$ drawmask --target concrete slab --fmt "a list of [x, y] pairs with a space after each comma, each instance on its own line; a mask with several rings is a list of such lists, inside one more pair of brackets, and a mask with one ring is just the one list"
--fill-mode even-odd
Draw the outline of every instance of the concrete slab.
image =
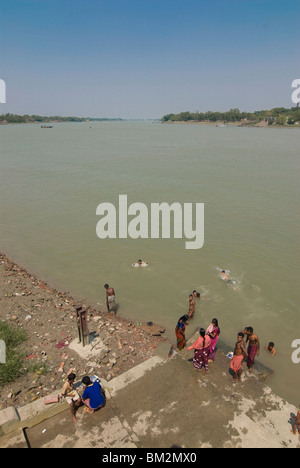
[[13, 407], [9, 407], [0, 411], [0, 436], [1, 436], [8, 433], [13, 431], [18, 427], [20, 419], [18, 414], [15, 408]]
[[63, 411], [68, 408], [68, 405], [64, 399], [61, 400], [57, 403], [46, 405], [44, 403], [44, 398], [41, 398], [25, 406], [21, 407], [17, 409], [19, 415], [20, 423], [21, 427], [30, 427]]
[[[185, 350], [170, 359], [158, 356], [149, 360], [110, 382], [101, 381], [107, 397], [106, 406], [95, 414], [86, 414], [81, 407], [77, 413], [77, 422], [73, 423], [69, 408], [53, 416], [46, 418], [43, 410], [41, 422], [37, 422], [37, 413], [33, 416], [34, 423], [26, 431], [30, 446], [34, 448], [163, 448], [181, 447], [188, 448], [300, 448], [300, 437], [291, 434], [291, 417], [297, 410], [294, 406], [275, 395], [265, 383], [266, 374], [265, 370], [250, 374], [245, 367], [241, 382], [232, 384], [232, 377], [229, 371], [230, 361], [223, 352], [218, 351], [216, 361], [210, 364], [208, 375], [194, 369], [192, 361], [193, 352]], [[11, 442], [6, 440], [7, 446], [11, 447]], [[23, 421], [31, 422], [23, 416]], [[0, 444], [5, 447], [2, 438]], [[38, 405], [34, 411], [38, 412]]]
[[11, 432], [5, 436], [1, 437], [0, 440], [0, 448], [28, 448], [28, 446], [22, 429], [18, 429], [17, 431]]

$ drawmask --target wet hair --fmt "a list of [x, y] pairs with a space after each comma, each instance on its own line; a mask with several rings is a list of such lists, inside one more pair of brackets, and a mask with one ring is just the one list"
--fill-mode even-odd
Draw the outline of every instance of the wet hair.
[[214, 318], [212, 319], [212, 323], [216, 325], [217, 328], [218, 326], [219, 332], [220, 334], [220, 327], [219, 329], [218, 319]]
[[186, 313], [185, 315], [181, 316], [178, 321], [187, 321], [189, 317], [188, 316]]
[[251, 333], [253, 333], [253, 328], [251, 327], [246, 327], [246, 330], [250, 332]]
[[108, 286], [110, 285], [106, 284], [105, 283], [104, 288], [108, 289], [110, 287]]
[[268, 346], [270, 347], [274, 347], [275, 346], [273, 342], [270, 342]]
[[225, 273], [225, 270], [222, 270], [222, 273]]
[[199, 333], [200, 335], [203, 339], [203, 348], [205, 348], [205, 333], [206, 333], [204, 329], [202, 328], [200, 328]]
[[89, 376], [85, 376], [84, 378], [83, 376], [82, 383], [87, 386], [93, 383], [91, 382], [93, 381], [91, 381]]
[[76, 376], [77, 375], [71, 372], [67, 377], [68, 380], [71, 381], [75, 380]]
[[244, 333], [240, 332], [239, 331], [238, 336], [239, 336], [243, 338], [244, 338]]

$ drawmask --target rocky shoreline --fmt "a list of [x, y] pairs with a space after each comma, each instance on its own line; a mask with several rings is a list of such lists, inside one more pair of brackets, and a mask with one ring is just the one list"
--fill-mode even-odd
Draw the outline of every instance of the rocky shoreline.
[[[79, 379], [86, 375], [98, 375], [108, 381], [156, 355], [157, 346], [162, 342], [166, 342], [163, 328], [159, 324], [129, 321], [106, 311], [97, 310], [72, 298], [66, 293], [58, 291], [28, 272], [0, 252], [0, 320], [16, 328], [25, 330], [27, 339], [21, 347], [24, 354], [24, 373], [15, 381], [1, 387], [0, 402], [0, 410], [11, 406], [20, 407], [56, 391], [60, 392], [68, 372], [72, 369]], [[76, 308], [81, 306], [88, 308], [88, 329], [93, 338], [93, 347], [99, 351], [92, 360], [88, 359], [79, 351], [70, 345], [78, 340]]]

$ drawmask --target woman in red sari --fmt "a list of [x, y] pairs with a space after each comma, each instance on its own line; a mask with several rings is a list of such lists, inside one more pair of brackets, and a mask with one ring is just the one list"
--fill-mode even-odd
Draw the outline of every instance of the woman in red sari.
[[204, 367], [207, 374], [208, 370], [208, 359], [211, 342], [210, 336], [206, 335], [205, 331], [202, 327], [199, 332], [200, 334], [199, 338], [195, 341], [193, 345], [187, 348], [188, 350], [195, 349], [194, 354], [193, 363], [195, 368], [199, 371]]
[[180, 318], [175, 329], [175, 332], [177, 340], [177, 346], [178, 350], [182, 350], [186, 345], [185, 331], [187, 323], [188, 317], [188, 315], [185, 315], [181, 317]]

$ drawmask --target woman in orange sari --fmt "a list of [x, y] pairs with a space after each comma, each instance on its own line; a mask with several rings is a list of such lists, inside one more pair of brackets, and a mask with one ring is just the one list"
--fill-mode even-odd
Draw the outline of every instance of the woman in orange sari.
[[175, 329], [176, 339], [177, 337], [177, 346], [178, 350], [182, 350], [185, 346], [186, 344], [185, 331], [187, 323], [188, 317], [188, 315], [185, 315], [181, 317], [180, 318]]
[[188, 350], [195, 349], [194, 354], [193, 363], [195, 368], [199, 371], [204, 367], [207, 374], [208, 370], [208, 359], [211, 342], [211, 340], [209, 336], [208, 336], [203, 328], [201, 328], [199, 334], [200, 332], [200, 335], [193, 345], [187, 348]]

